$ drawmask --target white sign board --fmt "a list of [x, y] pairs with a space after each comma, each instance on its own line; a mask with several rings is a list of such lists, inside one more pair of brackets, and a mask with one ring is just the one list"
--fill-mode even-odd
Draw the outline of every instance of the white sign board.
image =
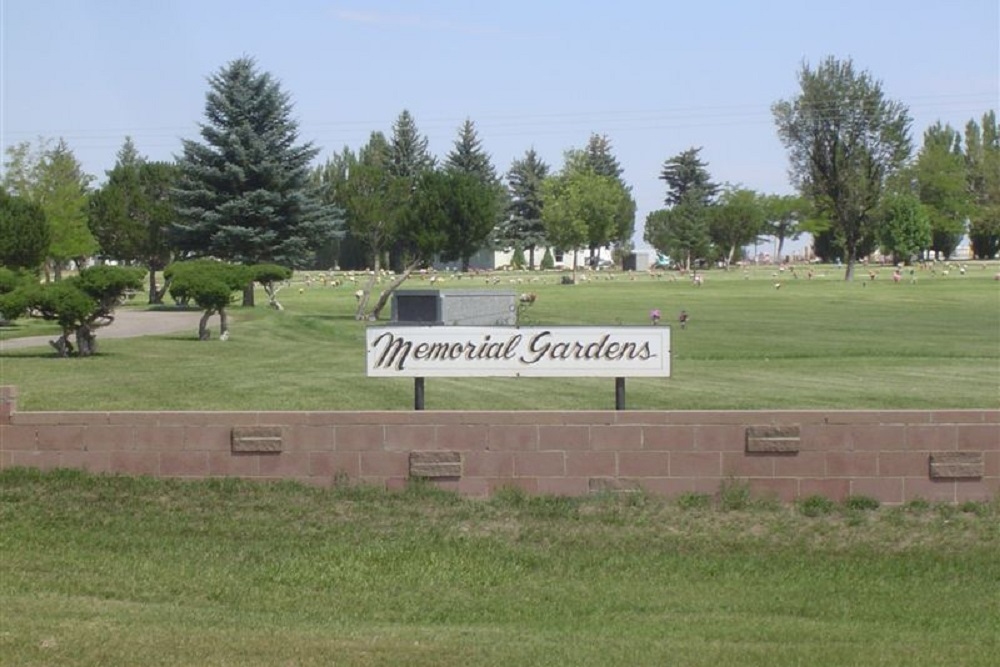
[[549, 377], [573, 376], [590, 377], [668, 377], [670, 373], [670, 328], [666, 326], [608, 327], [531, 327], [391, 326], [367, 328], [367, 376], [387, 377], [524, 376]]

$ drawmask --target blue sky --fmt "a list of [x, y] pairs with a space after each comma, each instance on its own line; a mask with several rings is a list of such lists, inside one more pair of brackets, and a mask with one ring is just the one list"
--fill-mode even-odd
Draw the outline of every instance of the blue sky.
[[319, 161], [346, 145], [357, 149], [373, 129], [387, 132], [402, 109], [409, 109], [438, 157], [448, 154], [462, 121], [471, 117], [500, 174], [531, 146], [556, 169], [566, 148], [583, 147], [592, 132], [608, 135], [637, 200], [639, 237], [645, 214], [661, 206], [665, 190], [657, 175], [666, 158], [697, 145], [714, 178], [769, 193], [789, 193], [786, 154], [775, 133], [770, 104], [797, 94], [796, 74], [802, 62], [816, 63], [828, 55], [849, 58], [882, 81], [887, 95], [909, 106], [916, 146], [925, 128], [939, 119], [958, 127], [1000, 105], [1000, 3], [996, 0], [840, 0], [836, 2], [703, 0], [699, 2], [556, 0], [366, 2], [183, 0], [1, 0], [0, 141], [3, 147], [39, 137], [65, 138], [87, 171], [102, 181], [127, 134], [150, 159], [170, 159], [180, 152], [180, 138], [196, 138], [203, 112], [207, 77], [234, 58], [249, 54], [291, 94], [302, 138], [321, 148]]

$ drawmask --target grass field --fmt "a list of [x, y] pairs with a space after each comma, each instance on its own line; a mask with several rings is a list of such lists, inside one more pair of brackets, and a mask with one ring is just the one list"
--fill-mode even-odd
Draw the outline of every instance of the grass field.
[[806, 502], [798, 506], [744, 505], [738, 489], [727, 490], [714, 503], [695, 495], [671, 503], [641, 495], [550, 498], [505, 492], [488, 501], [467, 500], [419, 485], [395, 494], [364, 487], [315, 489], [288, 483], [269, 485], [229, 480], [190, 482], [10, 470], [0, 474], [0, 665], [687, 665], [808, 665], [993, 666], [1000, 651], [1000, 506], [995, 502], [949, 506], [911, 505], [865, 510], [861, 501], [834, 507]]
[[[670, 274], [661, 278], [598, 273], [578, 285], [559, 285], [559, 274], [497, 274], [437, 283], [443, 289], [485, 288], [537, 293], [537, 302], [525, 311], [521, 323], [535, 325], [647, 325], [650, 310], [661, 309], [664, 324], [674, 324], [681, 308], [691, 315], [687, 329], [672, 328], [672, 378], [630, 380], [627, 385], [627, 407], [635, 409], [894, 408], [995, 408], [1000, 406], [1000, 282], [993, 280], [1000, 263], [970, 263], [964, 276], [955, 268], [920, 269], [897, 284], [891, 280], [891, 268], [881, 268], [873, 281], [862, 267], [855, 282], [843, 282], [840, 268], [819, 266], [810, 280], [801, 267], [797, 278], [769, 267], [746, 271], [707, 271], [702, 288]], [[364, 376], [364, 323], [353, 321], [355, 284], [328, 287], [317, 281], [308, 287], [299, 273], [291, 287], [279, 292], [286, 311], [234, 308], [231, 340], [198, 342], [195, 331], [137, 339], [99, 339], [100, 353], [91, 359], [56, 360], [48, 347], [6, 351], [0, 358], [3, 384], [18, 385], [22, 410], [244, 409], [349, 410], [411, 408], [413, 382]], [[613, 409], [615, 388], [609, 379], [554, 379], [448, 378], [427, 380], [426, 409]], [[429, 289], [431, 283], [413, 278], [405, 287]], [[20, 323], [5, 333], [10, 337], [26, 327]]]

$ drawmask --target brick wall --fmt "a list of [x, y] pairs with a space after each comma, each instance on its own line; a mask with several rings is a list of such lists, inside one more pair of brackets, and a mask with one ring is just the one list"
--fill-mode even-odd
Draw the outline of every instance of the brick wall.
[[517, 486], [531, 493], [583, 494], [598, 490], [636, 489], [674, 497], [685, 492], [713, 493], [728, 479], [746, 480], [757, 493], [771, 493], [785, 500], [819, 494], [835, 499], [864, 494], [891, 505], [918, 498], [951, 503], [987, 499], [1000, 494], [1000, 410], [764, 411], [396, 412], [21, 412], [16, 409], [16, 388], [0, 386], [0, 467], [81, 468], [89, 471], [194, 478], [236, 476], [259, 479], [291, 479], [323, 485], [341, 479], [398, 487], [413, 475], [467, 495], [484, 496], [503, 486]]

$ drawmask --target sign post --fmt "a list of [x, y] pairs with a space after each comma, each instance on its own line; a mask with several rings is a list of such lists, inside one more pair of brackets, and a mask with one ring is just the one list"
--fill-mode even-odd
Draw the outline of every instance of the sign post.
[[608, 327], [543, 327], [389, 326], [368, 328], [366, 334], [366, 370], [369, 377], [414, 377], [414, 407], [422, 411], [424, 404], [424, 378], [429, 377], [615, 377], [615, 409], [625, 410], [625, 377], [670, 377], [670, 328], [662, 326]]

